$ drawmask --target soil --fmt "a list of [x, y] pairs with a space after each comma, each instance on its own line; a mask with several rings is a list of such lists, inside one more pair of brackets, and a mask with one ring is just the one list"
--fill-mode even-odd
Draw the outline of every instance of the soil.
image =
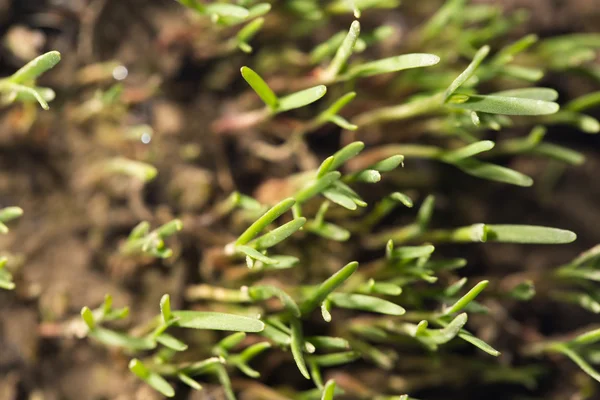
[[[242, 136], [216, 135], [210, 126], [218, 119], [254, 102], [237, 73], [250, 58], [240, 53], [226, 57], [215, 45], [217, 36], [200, 22], [190, 23], [177, 2], [136, 0], [0, 0], [0, 77], [15, 71], [31, 53], [57, 48], [64, 56], [59, 68], [50, 72], [40, 83], [56, 89], [57, 97], [48, 113], [14, 106], [0, 110], [0, 206], [18, 205], [26, 211], [18, 223], [11, 224], [11, 234], [0, 236], [0, 246], [18, 267], [15, 292], [0, 291], [0, 399], [60, 400], [65, 399], [157, 399], [162, 398], [127, 372], [128, 356], [65, 334], [61, 327], [79, 315], [82, 305], [97, 306], [109, 292], [117, 305], [129, 305], [133, 312], [124, 327], [136, 326], [157, 313], [160, 296], [169, 291], [175, 307], [188, 306], [183, 295], [187, 284], [215, 281], [222, 272], [212, 250], [229, 242], [239, 229], [234, 222], [211, 219], [211, 206], [235, 189], [269, 198], [275, 195], [261, 184], [296, 170], [292, 162], [269, 163], [252, 155], [251, 142], [258, 131]], [[600, 241], [600, 184], [596, 176], [600, 168], [600, 138], [557, 126], [549, 132], [551, 140], [583, 152], [588, 159], [583, 167], [561, 169], [546, 161], [523, 159], [506, 160], [506, 164], [533, 177], [541, 185], [533, 190], [485, 183], [443, 166], [429, 166], [430, 182], [423, 187], [437, 196], [436, 226], [454, 226], [484, 221], [492, 223], [527, 223], [560, 227], [578, 232], [578, 242], [567, 246], [465, 245], [459, 255], [469, 260], [469, 275], [502, 277], [513, 272], [544, 269], [559, 265]], [[522, 4], [533, 9], [543, 2], [527, 30], [546, 35], [597, 28], [599, 8], [595, 0], [531, 2], [507, 1], [511, 7]], [[177, 255], [176, 261], [132, 260], [119, 254], [117, 247], [139, 220], [148, 220], [155, 226], [177, 216], [184, 220], [184, 232], [169, 243]], [[590, 314], [552, 303], [534, 301], [530, 306], [512, 309], [508, 318], [547, 335], [560, 334], [594, 320]], [[81, 66], [119, 59], [129, 70], [123, 95], [131, 108], [108, 108], [102, 115], [82, 120], [82, 104], [91, 98], [98, 87], [108, 88], [114, 81], [110, 75], [81, 75]], [[98, 179], [92, 165], [100, 160], [116, 155], [150, 159], [160, 172], [150, 185], [134, 187], [124, 178]], [[309, 139], [310, 152], [320, 160], [340, 146], [340, 131], [329, 127]], [[419, 394], [418, 398], [479, 399], [484, 396], [477, 385]], [[544, 83], [559, 87], [565, 100], [592, 90], [579, 80], [550, 75]], [[151, 146], [121, 139], [128, 126], [150, 124], [154, 130]], [[178, 391], [178, 399], [223, 399], [218, 385], [207, 385], [205, 392]], [[534, 394], [558, 399], [567, 389], [547, 378]], [[494, 398], [510, 399], [527, 391], [502, 385]], [[277, 40], [277, 28], [256, 41], [259, 47]], [[283, 373], [272, 372], [267, 380], [277, 385], [289, 378]], [[456, 256], [457, 248], [443, 247], [439, 251]], [[379, 136], [368, 137], [370, 146], [379, 142]], [[281, 130], [290, 129], [289, 121], [281, 121]], [[331, 246], [332, 258], [341, 250]], [[335, 24], [347, 25], [343, 18]]]

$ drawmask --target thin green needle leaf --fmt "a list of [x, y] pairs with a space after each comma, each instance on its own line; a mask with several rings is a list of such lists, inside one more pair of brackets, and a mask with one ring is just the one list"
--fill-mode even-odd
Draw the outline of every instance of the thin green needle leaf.
[[476, 142], [456, 150], [448, 151], [444, 153], [441, 157], [442, 160], [449, 163], [453, 163], [467, 158], [472, 157], [480, 153], [485, 152], [491, 150], [495, 146], [494, 142], [487, 140]]
[[349, 92], [337, 100], [335, 102], [319, 115], [317, 119], [322, 121], [324, 120], [328, 120], [333, 117], [338, 113], [350, 102], [356, 97], [356, 92]]
[[163, 395], [167, 397], [174, 397], [175, 392], [171, 385], [160, 375], [151, 371], [139, 360], [134, 358], [129, 362], [129, 368], [136, 376]]
[[419, 330], [423, 336], [423, 339], [427, 342], [431, 342], [437, 345], [445, 344], [456, 337], [466, 323], [468, 318], [466, 313], [462, 313], [457, 316], [449, 323], [443, 328], [438, 330], [422, 329]]
[[254, 71], [248, 67], [245, 66], [241, 68], [241, 73], [243, 77], [246, 81], [252, 88], [266, 105], [273, 111], [277, 110], [279, 103], [277, 97], [264, 80]]
[[181, 372], [177, 374], [178, 379], [193, 389], [198, 391], [202, 390], [202, 386], [196, 381], [189, 376]]
[[51, 51], [39, 56], [28, 63], [12, 75], [9, 79], [10, 82], [17, 84], [21, 84], [28, 85], [32, 83], [41, 75], [45, 72], [51, 69], [59, 63], [61, 59], [61, 54], [57, 51]]
[[214, 14], [223, 17], [231, 17], [239, 19], [244, 19], [249, 16], [249, 12], [246, 8], [239, 6], [231, 4], [219, 3], [212, 3], [204, 6], [204, 12], [209, 15]]
[[336, 189], [331, 189], [322, 193], [328, 200], [345, 208], [351, 210], [357, 210], [357, 205], [353, 198], [347, 195], [347, 194]]
[[490, 51], [490, 47], [486, 45], [479, 49], [474, 57], [472, 61], [469, 65], [452, 83], [448, 88], [445, 93], [445, 101], [447, 101], [454, 93], [460, 87], [471, 78], [479, 66], [486, 57]]
[[458, 337], [477, 347], [481, 350], [493, 356], [499, 356], [501, 353], [482, 340], [474, 336], [470, 333], [464, 330], [458, 334]]
[[351, 235], [350, 231], [347, 230], [337, 225], [325, 222], [318, 224], [314, 224], [310, 222], [304, 227], [307, 231], [328, 239], [338, 241], [345, 241], [349, 239]]
[[493, 114], [510, 115], [522, 115], [526, 116], [539, 115], [547, 115], [556, 113], [559, 109], [559, 105], [557, 103], [541, 100], [514, 97], [510, 97], [490, 95], [486, 96], [482, 95], [468, 95], [466, 101], [455, 104], [449, 104], [449, 106], [456, 108]]
[[434, 252], [435, 248], [433, 245], [424, 245], [422, 246], [405, 246], [394, 249], [388, 252], [388, 257], [393, 260], [400, 260], [405, 261], [419, 258], [431, 255]]
[[333, 380], [328, 380], [325, 385], [323, 391], [323, 393], [321, 397], [321, 400], [334, 400], [334, 396], [336, 387], [335, 381]]
[[315, 102], [323, 97], [327, 93], [327, 89], [324, 85], [320, 85], [311, 88], [300, 91], [284, 97], [279, 100], [279, 104], [276, 111], [279, 112], [283, 112], [303, 107], [310, 104]]
[[301, 323], [299, 319], [293, 318], [291, 321], [291, 348], [292, 354], [297, 366], [301, 373], [306, 379], [310, 379], [310, 375], [307, 368], [303, 353], [304, 345], [304, 341]]
[[[328, 188], [336, 181], [340, 179], [341, 173], [337, 171], [333, 171], [324, 174], [319, 178], [308, 183], [305, 187], [295, 194], [294, 198], [295, 198], [298, 204], [302, 204], [309, 200], [315, 196], [324, 192]], [[327, 168], [325, 161], [322, 165], [323, 169]], [[329, 161], [327, 164], [333, 163], [333, 161]]]
[[240, 358], [243, 362], [248, 363], [262, 353], [272, 347], [271, 343], [267, 342], [260, 342], [252, 345], [243, 350], [240, 354]]
[[405, 206], [409, 208], [412, 208], [414, 204], [411, 198], [407, 195], [403, 193], [399, 192], [394, 192], [389, 196], [390, 198], [391, 199], [396, 201], [399, 202]]
[[434, 210], [435, 204], [435, 197], [432, 195], [428, 195], [423, 202], [418, 212], [417, 219], [417, 223], [421, 229], [426, 229], [431, 219]]
[[331, 63], [323, 75], [326, 80], [331, 80], [335, 78], [344, 67], [352, 53], [360, 32], [360, 24], [358, 21], [354, 21], [351, 25], [350, 29], [346, 37], [337, 51]]
[[349, 342], [345, 339], [339, 337], [319, 336], [314, 336], [310, 337], [306, 337], [306, 341], [312, 343], [316, 349], [331, 350], [346, 350], [350, 348]]
[[524, 187], [528, 187], [533, 185], [533, 179], [517, 171], [497, 165], [483, 162], [473, 159], [464, 159], [452, 164], [468, 174], [480, 178], [495, 181], [511, 184]]
[[358, 267], [358, 262], [351, 262], [345, 266], [325, 281], [302, 303], [301, 308], [302, 314], [305, 315], [314, 310], [321, 303], [336, 289], [340, 286], [355, 272]]
[[550, 143], [541, 143], [531, 150], [531, 154], [542, 156], [559, 161], [567, 163], [573, 165], [581, 165], [585, 161], [585, 157], [583, 154], [568, 148]]
[[596, 107], [600, 105], [600, 91], [595, 91], [597, 92], [590, 93], [577, 98], [566, 104], [565, 109], [575, 112], [581, 112], [593, 107]]
[[589, 332], [587, 332], [578, 336], [574, 339], [573, 339], [571, 343], [575, 345], [583, 345], [592, 344], [600, 341], [600, 329], [596, 329]]
[[251, 244], [257, 248], [263, 250], [274, 246], [287, 238], [302, 228], [306, 222], [306, 218], [302, 217], [293, 220], [281, 226], [254, 240]]
[[243, 245], [241, 246], [235, 246], [235, 250], [244, 254], [252, 259], [259, 261], [265, 264], [270, 265], [277, 264], [278, 261], [263, 254], [259, 251], [252, 247]]
[[493, 93], [494, 96], [510, 97], [530, 99], [548, 101], [554, 101], [558, 99], [558, 93], [555, 89], [536, 87], [532, 87], [528, 88], [524, 88], [509, 90], [498, 92]]
[[520, 225], [489, 225], [485, 225], [487, 233], [486, 241], [491, 242], [518, 243], [543, 244], [560, 244], [571, 243], [577, 238], [576, 234], [570, 231], [561, 229], [538, 226]]
[[347, 351], [343, 352], [330, 354], [310, 356], [310, 361], [315, 364], [322, 367], [330, 367], [342, 365], [347, 364], [356, 360], [360, 358], [360, 354], [355, 351]]
[[22, 216], [23, 214], [23, 210], [19, 207], [5, 207], [7, 208], [0, 209], [0, 222], [7, 222], [13, 220]]
[[353, 158], [357, 155], [363, 150], [365, 146], [363, 142], [358, 141], [349, 144], [338, 151], [333, 155], [333, 161], [329, 167], [329, 171], [336, 170], [349, 160]]
[[260, 286], [254, 286], [249, 288], [249, 294], [252, 299], [257, 300], [264, 300], [268, 299], [272, 297], [278, 297], [288, 311], [292, 312], [295, 317], [300, 317], [301, 313], [299, 308], [293, 299], [284, 291], [278, 287], [266, 285]]
[[596, 371], [593, 367], [578, 354], [566, 346], [562, 346], [557, 350], [568, 357], [584, 371], [584, 372], [597, 381], [600, 382], [600, 372]]
[[348, 72], [340, 78], [345, 80], [362, 77], [366, 77], [409, 69], [432, 66], [437, 64], [441, 60], [438, 56], [431, 54], [416, 53], [392, 57], [363, 64], [349, 68]]
[[255, 237], [270, 224], [291, 208], [296, 202], [293, 198], [287, 198], [271, 208], [262, 216], [256, 221], [239, 237], [235, 243], [235, 245], [243, 245], [247, 243]]
[[137, 351], [153, 349], [157, 346], [153, 339], [147, 337], [141, 338], [131, 336], [96, 326], [95, 328], [89, 331], [88, 336], [106, 345]]
[[443, 312], [443, 315], [447, 315], [455, 313], [461, 310], [465, 307], [471, 302], [486, 288], [490, 281], [485, 280], [480, 282], [476, 285], [467, 293], [462, 297], [454, 304]]
[[156, 341], [164, 346], [176, 351], [184, 351], [188, 349], [188, 345], [172, 336], [166, 333], [162, 333], [156, 337]]
[[333, 293], [327, 297], [335, 306], [342, 308], [352, 309], [373, 312], [383, 314], [399, 316], [405, 314], [406, 310], [400, 306], [393, 303], [392, 302], [368, 295], [359, 294], [337, 293]]
[[335, 115], [328, 118], [328, 121], [331, 122], [340, 127], [347, 130], [353, 131], [358, 129], [357, 125], [352, 124], [344, 118], [338, 115]]
[[168, 294], [164, 294], [166, 295], [163, 295], [160, 301], [160, 307], [162, 319], [163, 323], [168, 323], [172, 318], [170, 301], [170, 297]]
[[378, 162], [368, 168], [381, 172], [389, 172], [395, 169], [404, 162], [404, 155], [395, 155]]
[[264, 328], [264, 323], [258, 319], [253, 318], [216, 312], [188, 311], [173, 311], [172, 313], [175, 318], [178, 318], [174, 325], [185, 328], [196, 329], [204, 329], [248, 332], [261, 332]]

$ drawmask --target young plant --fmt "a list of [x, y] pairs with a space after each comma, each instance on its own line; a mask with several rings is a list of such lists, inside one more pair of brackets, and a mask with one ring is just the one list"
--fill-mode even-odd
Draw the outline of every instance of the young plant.
[[44, 73], [56, 66], [61, 61], [61, 56], [59, 52], [55, 51], [51, 51], [36, 58], [28, 63], [12, 75], [8, 77], [0, 79], [0, 93], [2, 96], [2, 103], [9, 104], [17, 101], [26, 102], [38, 102], [45, 111], [49, 109], [48, 102], [54, 100], [56, 94], [52, 89], [36, 86], [37, 79]]

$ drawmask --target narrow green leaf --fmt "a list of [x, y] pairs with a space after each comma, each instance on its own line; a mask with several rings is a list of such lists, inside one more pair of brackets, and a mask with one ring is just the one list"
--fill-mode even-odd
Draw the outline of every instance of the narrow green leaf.
[[316, 349], [329, 350], [346, 350], [350, 348], [350, 344], [346, 339], [338, 337], [322, 336], [314, 336], [310, 337], [306, 337], [306, 341], [312, 343]]
[[376, 183], [380, 181], [381, 179], [381, 174], [376, 170], [372, 169], [368, 169], [363, 171], [362, 171], [355, 175], [355, 177], [356, 181], [360, 182], [371, 183]]
[[315, 102], [323, 97], [327, 93], [327, 89], [324, 85], [320, 85], [297, 92], [284, 97], [279, 100], [279, 104], [276, 111], [279, 112], [283, 112], [303, 107], [310, 104]]
[[565, 107], [565, 109], [575, 112], [581, 112], [586, 110], [590, 108], [600, 106], [600, 90], [595, 92], [589, 93], [569, 102]]
[[349, 144], [344, 147], [338, 151], [332, 156], [334, 160], [328, 169], [331, 171], [336, 170], [349, 160], [353, 158], [357, 155], [364, 149], [365, 145], [363, 142], [358, 141]]
[[308, 223], [305, 228], [307, 231], [328, 239], [338, 241], [345, 241], [349, 239], [351, 235], [350, 231], [347, 230], [337, 225], [329, 223], [324, 222], [318, 225], [309, 223]]
[[146, 337], [140, 338], [131, 336], [97, 326], [95, 328], [89, 331], [88, 336], [106, 345], [136, 351], [153, 349], [156, 347], [156, 343], [150, 338]]
[[196, 381], [189, 376], [183, 373], [178, 373], [177, 375], [178, 379], [193, 389], [198, 391], [202, 390], [202, 386]]
[[423, 202], [418, 212], [417, 219], [417, 223], [421, 229], [426, 229], [432, 217], [435, 205], [435, 197], [432, 195], [428, 195]]
[[591, 331], [590, 331], [580, 335], [573, 339], [571, 343], [578, 346], [592, 344], [600, 341], [600, 329], [596, 329]]
[[360, 33], [360, 23], [355, 20], [352, 24], [346, 37], [337, 51], [332, 61], [323, 76], [328, 80], [334, 79], [346, 65], [347, 61], [352, 54], [355, 45]]
[[403, 163], [404, 159], [404, 155], [395, 155], [378, 162], [368, 168], [381, 172], [388, 172], [393, 170]]
[[462, 330], [462, 332], [458, 334], [458, 337], [477, 347], [481, 350], [493, 356], [499, 356], [501, 353], [482, 340], [474, 336], [469, 332]]
[[486, 225], [487, 235], [487, 242], [493, 242], [516, 243], [545, 244], [558, 244], [571, 243], [577, 238], [576, 234], [570, 231], [561, 229], [538, 226], [520, 225]]
[[94, 329], [95, 329], [96, 325], [95, 319], [92, 311], [86, 306], [82, 308], [81, 312], [81, 316], [83, 320], [87, 326], [90, 331]]
[[[302, 204], [309, 200], [315, 196], [324, 192], [328, 188], [336, 181], [340, 179], [341, 173], [337, 171], [332, 171], [324, 174], [319, 178], [310, 182], [303, 188], [298, 192], [294, 196], [298, 204]], [[333, 163], [333, 158], [332, 161], [328, 161], [326, 165], [325, 161], [322, 166], [324, 170], [329, 165]], [[320, 169], [319, 173], [320, 175], [322, 171]]]
[[[235, 246], [235, 250], [244, 254], [251, 259], [259, 261], [267, 265], [272, 265], [278, 262], [274, 259], [269, 257], [252, 247], [243, 245], [241, 246]], [[250, 264], [250, 268], [254, 266], [253, 264]]]
[[349, 92], [337, 100], [317, 117], [318, 120], [328, 120], [337, 114], [349, 103], [356, 97], [356, 92]]
[[437, 64], [441, 60], [438, 56], [431, 54], [416, 53], [397, 56], [366, 63], [349, 68], [348, 72], [341, 78], [345, 80], [362, 77], [366, 77], [409, 69], [432, 66]]
[[183, 229], [183, 225], [181, 220], [179, 219], [175, 219], [157, 228], [156, 232], [158, 236], [164, 239], [182, 230]]
[[211, 15], [213, 14], [222, 17], [231, 17], [239, 19], [244, 19], [249, 16], [249, 12], [246, 8], [232, 4], [220, 3], [212, 3], [204, 5], [204, 9], [206, 14]]
[[176, 351], [184, 351], [188, 349], [188, 345], [172, 336], [166, 333], [162, 333], [156, 337], [156, 341], [164, 346]]
[[468, 99], [464, 102], [453, 104], [449, 104], [451, 107], [493, 114], [512, 115], [522, 115], [526, 116], [555, 114], [559, 109], [559, 104], [552, 102], [525, 98], [488, 95], [468, 95]]
[[178, 318], [175, 325], [180, 327], [194, 329], [204, 329], [232, 331], [255, 332], [261, 332], [264, 328], [264, 323], [258, 319], [254, 318], [215, 312], [191, 311], [172, 311], [174, 317]]
[[325, 281], [302, 303], [301, 308], [302, 314], [306, 315], [312, 311], [336, 289], [340, 286], [355, 272], [358, 267], [358, 262], [351, 262], [345, 266]]
[[519, 98], [549, 101], [549, 102], [557, 100], [559, 95], [557, 91], [553, 89], [548, 88], [536, 87], [530, 87], [528, 88], [524, 88], [508, 90], [493, 93], [492, 95], [497, 96]]
[[568, 148], [550, 143], [541, 143], [533, 149], [532, 148], [531, 153], [537, 155], [546, 157], [555, 160], [567, 163], [573, 165], [581, 165], [585, 161], [585, 157], [583, 154]]
[[434, 251], [435, 247], [431, 245], [424, 245], [422, 246], [404, 246], [394, 249], [390, 252], [389, 257], [393, 260], [401, 260], [403, 261], [415, 259], [431, 255]]
[[298, 319], [292, 317], [291, 324], [291, 348], [292, 354], [297, 366], [301, 373], [306, 379], [310, 379], [310, 375], [307, 369], [306, 364], [303, 353], [304, 345], [304, 341], [301, 323]]
[[450, 151], [445, 151], [441, 158], [444, 162], [453, 163], [465, 159], [472, 157], [480, 153], [485, 152], [491, 150], [495, 146], [494, 142], [487, 140], [476, 142], [459, 149]]
[[291, 208], [296, 202], [293, 198], [287, 198], [274, 206], [270, 209], [256, 221], [239, 237], [235, 243], [237, 245], [243, 245], [247, 243], [259, 234], [264, 229]]
[[129, 368], [135, 375], [154, 389], [163, 395], [167, 397], [174, 397], [175, 392], [171, 385], [160, 375], [151, 371], [139, 360], [134, 358], [129, 362]]
[[255, 300], [265, 300], [275, 296], [278, 297], [288, 311], [290, 311], [295, 317], [299, 317], [301, 313], [299, 308], [295, 302], [286, 292], [279, 288], [274, 286], [266, 285], [262, 285], [260, 286], [253, 286], [248, 289], [250, 297]]
[[306, 218], [301, 217], [293, 220], [277, 228], [254, 240], [251, 244], [257, 248], [263, 250], [274, 246], [287, 238], [302, 228], [306, 222]]
[[334, 400], [335, 391], [336, 385], [334, 380], [328, 380], [325, 385], [323, 391], [323, 393], [321, 397], [321, 400]]
[[41, 75], [45, 72], [51, 69], [59, 63], [61, 59], [61, 54], [57, 51], [51, 51], [37, 57], [28, 63], [12, 75], [9, 79], [10, 82], [18, 84], [23, 84], [27, 85], [32, 83]]
[[584, 371], [584, 372], [597, 381], [600, 382], [600, 372], [596, 371], [593, 367], [578, 354], [572, 350], [565, 346], [561, 346], [559, 351], [568, 357]]
[[19, 207], [5, 207], [7, 208], [0, 209], [0, 222], [4, 223], [13, 220], [22, 216], [23, 214], [23, 210]]
[[371, 279], [363, 285], [362, 291], [368, 293], [373, 293], [391, 296], [399, 296], [402, 292], [402, 288], [394, 283], [382, 282], [377, 282], [373, 279]]
[[351, 210], [357, 210], [357, 205], [355, 201], [345, 193], [340, 191], [336, 189], [330, 189], [323, 192], [323, 194], [328, 200], [345, 208]]
[[460, 87], [472, 77], [479, 66], [489, 53], [490, 47], [486, 45], [479, 49], [474, 57], [472, 61], [469, 65], [452, 83], [448, 88], [445, 93], [445, 101], [447, 101], [454, 93]]
[[362, 294], [332, 293], [328, 297], [335, 306], [342, 308], [352, 309], [373, 312], [383, 314], [400, 316], [404, 314], [406, 310], [398, 305], [386, 300], [371, 296]]
[[168, 294], [164, 294], [166, 295], [163, 295], [160, 301], [160, 307], [163, 323], [168, 323], [171, 319], [172, 317], [171, 312], [170, 297]]
[[322, 355], [318, 355], [310, 356], [310, 361], [315, 364], [322, 367], [332, 367], [347, 364], [352, 362], [360, 358], [360, 354], [355, 351], [348, 351], [344, 352], [336, 353]]
[[473, 159], [464, 159], [452, 164], [468, 174], [480, 178], [495, 181], [511, 184], [524, 187], [528, 187], [533, 185], [533, 179], [517, 171], [497, 165], [483, 162]]
[[266, 105], [273, 111], [274, 111], [278, 108], [279, 104], [277, 97], [264, 80], [254, 71], [248, 67], [241, 67], [241, 73], [243, 77], [246, 81], [252, 88]]
[[412, 208], [414, 204], [411, 198], [405, 194], [400, 192], [393, 192], [389, 197], [394, 200], [401, 203], [407, 207]]
[[241, 29], [236, 36], [238, 42], [242, 43], [246, 43], [255, 36], [262, 27], [264, 23], [264, 18], [258, 18], [248, 24]]
[[426, 342], [430, 342], [436, 345], [444, 344], [455, 338], [458, 335], [462, 328], [466, 323], [468, 318], [466, 313], [462, 313], [457, 316], [449, 323], [443, 328], [438, 330], [427, 329], [423, 329], [419, 330], [422, 336], [416, 336], [419, 337], [423, 337]]
[[443, 313], [443, 315], [447, 315], [455, 313], [461, 310], [471, 302], [486, 288], [490, 281], [484, 280], [475, 285], [471, 290], [462, 297], [454, 304], [446, 309]]

